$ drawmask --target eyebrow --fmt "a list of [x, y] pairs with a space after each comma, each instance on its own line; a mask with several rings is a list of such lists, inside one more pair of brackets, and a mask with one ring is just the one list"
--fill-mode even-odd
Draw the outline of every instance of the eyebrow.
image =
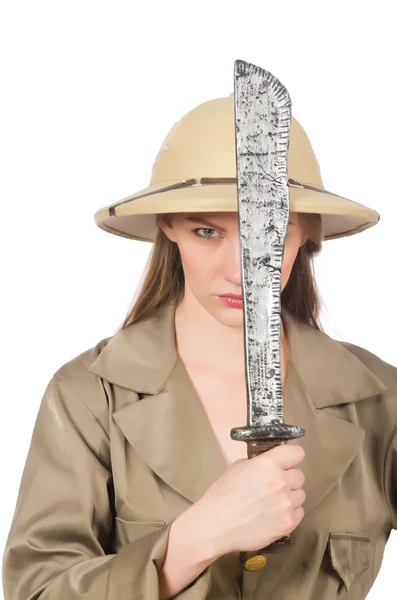
[[[189, 217], [185, 217], [185, 221], [197, 223], [204, 224], [208, 225], [213, 228], [223, 232], [226, 232], [226, 230], [214, 223], [204, 217], [196, 216], [191, 216]], [[293, 224], [293, 222], [290, 223]]]
[[203, 224], [209, 225], [211, 227], [223, 232], [227, 232], [225, 231], [227, 230], [214, 223], [204, 217], [196, 216], [192, 216], [190, 217], [185, 217], [185, 221]]

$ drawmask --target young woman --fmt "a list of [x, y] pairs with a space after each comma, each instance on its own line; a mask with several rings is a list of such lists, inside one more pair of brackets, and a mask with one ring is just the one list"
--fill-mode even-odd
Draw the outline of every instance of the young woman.
[[[302, 127], [292, 118], [288, 163], [290, 211], [282, 268], [282, 324], [281, 355], [285, 422], [305, 427], [305, 436], [248, 460], [245, 445], [230, 438], [230, 429], [247, 423], [247, 404], [244, 375], [243, 318], [237, 207], [233, 95], [206, 102], [186, 114], [170, 131], [157, 154], [149, 187], [95, 213], [96, 223], [107, 232], [154, 243], [140, 291], [120, 330], [59, 368], [49, 382], [38, 413], [3, 560], [4, 600], [154, 599], [203, 600], [261, 599], [334, 600], [342, 595], [353, 600], [364, 598], [375, 580], [390, 531], [397, 528], [397, 369], [363, 348], [330, 338], [319, 325], [320, 302], [313, 272], [313, 256], [321, 251], [322, 241], [355, 234], [377, 224], [379, 213], [324, 189], [314, 152]], [[269, 553], [265, 567], [248, 572], [241, 563], [241, 552], [260, 549], [294, 530], [295, 545], [286, 552]]]

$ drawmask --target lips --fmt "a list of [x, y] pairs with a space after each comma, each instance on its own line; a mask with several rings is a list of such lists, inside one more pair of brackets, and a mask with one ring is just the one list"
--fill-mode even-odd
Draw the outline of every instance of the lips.
[[230, 294], [223, 294], [225, 295], [221, 295], [221, 297], [230, 298], [237, 300], [242, 300], [242, 295]]

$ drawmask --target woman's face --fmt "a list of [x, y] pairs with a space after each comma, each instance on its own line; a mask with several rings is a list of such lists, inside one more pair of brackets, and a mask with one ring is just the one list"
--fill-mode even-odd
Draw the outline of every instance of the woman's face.
[[[234, 212], [209, 212], [204, 213], [178, 213], [174, 215], [170, 227], [158, 217], [158, 223], [170, 240], [178, 244], [185, 276], [185, 297], [191, 295], [215, 318], [222, 323], [229, 326], [243, 326], [243, 309], [228, 306], [217, 296], [227, 294], [242, 294], [242, 285], [240, 267], [240, 250], [238, 224], [238, 214]], [[305, 243], [306, 239], [300, 223], [298, 213], [290, 212], [283, 256], [281, 290], [283, 290], [289, 278], [299, 247]]]

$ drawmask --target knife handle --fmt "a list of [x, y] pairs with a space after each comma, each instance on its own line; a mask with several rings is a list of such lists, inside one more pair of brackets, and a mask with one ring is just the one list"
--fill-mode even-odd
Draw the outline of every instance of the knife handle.
[[[245, 551], [240, 552], [240, 559], [243, 563], [245, 569], [250, 571], [262, 568], [267, 564], [267, 559], [266, 554], [280, 552], [287, 550], [295, 544], [295, 537], [292, 533], [276, 540], [264, 548], [255, 551], [243, 552]], [[256, 442], [254, 441], [247, 441], [247, 450], [248, 460], [279, 445], [287, 443], [288, 439], [280, 439], [275, 438]]]
[[[305, 434], [305, 429], [299, 426], [286, 424], [285, 422], [279, 422], [266, 425], [253, 426], [249, 424], [245, 426], [241, 427], [232, 428], [230, 435], [233, 440], [246, 442], [248, 459], [250, 459], [277, 446], [287, 443], [289, 440], [301, 437]], [[280, 538], [264, 548], [254, 551], [240, 551], [240, 559], [244, 564], [245, 570], [256, 570], [264, 567], [267, 563], [266, 553], [286, 551], [295, 544], [295, 539], [294, 535], [290, 534]]]

